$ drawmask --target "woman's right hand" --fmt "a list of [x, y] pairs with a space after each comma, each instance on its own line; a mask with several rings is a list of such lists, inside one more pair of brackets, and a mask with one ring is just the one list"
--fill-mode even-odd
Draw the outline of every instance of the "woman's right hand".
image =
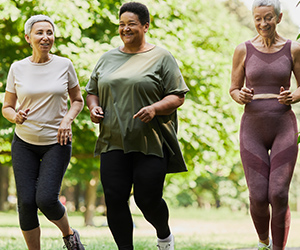
[[97, 124], [101, 122], [104, 117], [104, 113], [101, 107], [100, 106], [97, 106], [93, 107], [90, 111], [90, 117], [92, 122]]
[[243, 87], [239, 92], [239, 99], [240, 103], [245, 104], [249, 103], [253, 100], [254, 92], [253, 88], [250, 89], [246, 87]]
[[17, 111], [14, 119], [16, 124], [23, 124], [27, 119], [28, 112], [31, 110], [28, 108], [24, 111], [23, 110], [19, 110]]

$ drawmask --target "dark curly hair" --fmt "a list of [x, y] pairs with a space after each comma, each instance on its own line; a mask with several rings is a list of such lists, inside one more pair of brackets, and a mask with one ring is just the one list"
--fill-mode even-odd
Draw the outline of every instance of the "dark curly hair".
[[150, 23], [150, 17], [148, 9], [145, 5], [138, 2], [129, 2], [122, 5], [119, 12], [119, 19], [124, 12], [129, 12], [133, 13], [137, 15], [141, 24], [144, 25], [147, 23]]

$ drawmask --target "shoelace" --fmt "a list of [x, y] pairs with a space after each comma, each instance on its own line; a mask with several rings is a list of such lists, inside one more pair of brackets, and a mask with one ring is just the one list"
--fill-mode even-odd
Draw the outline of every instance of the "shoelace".
[[264, 247], [260, 247], [259, 250], [268, 250], [272, 249], [268, 246]]
[[72, 250], [74, 246], [75, 247], [76, 247], [77, 241], [75, 236], [74, 235], [70, 235], [67, 241], [66, 243], [65, 241], [65, 246], [62, 248], [66, 248]]
[[161, 250], [165, 250], [163, 249], [168, 250], [171, 244], [170, 243], [168, 244], [167, 245], [162, 247], [162, 246], [157, 245], [158, 249]]
[[69, 250], [73, 249], [73, 246], [76, 246], [72, 244], [73, 243], [68, 242], [64, 244], [66, 245], [62, 247], [65, 249], [66, 248]]

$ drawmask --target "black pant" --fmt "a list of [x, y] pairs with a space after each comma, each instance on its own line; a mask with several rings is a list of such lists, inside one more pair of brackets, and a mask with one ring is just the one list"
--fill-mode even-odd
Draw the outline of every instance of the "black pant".
[[162, 158], [151, 155], [145, 155], [139, 152], [125, 153], [121, 150], [115, 150], [101, 154], [101, 179], [104, 191], [107, 210], [108, 225], [118, 246], [119, 250], [133, 250], [133, 224], [128, 202], [132, 187], [135, 201], [137, 205], [142, 212], [147, 221], [153, 225], [157, 232], [157, 237], [162, 239], [170, 236], [170, 229], [168, 224], [169, 214], [167, 206], [162, 197], [167, 164], [167, 158]]
[[63, 147], [58, 143], [50, 145], [42, 146], [33, 145], [25, 142], [15, 135], [12, 144], [12, 162], [16, 184], [18, 201], [18, 208], [20, 224], [21, 229], [24, 231], [32, 230], [39, 226], [37, 211], [38, 207], [49, 220], [59, 220], [65, 214], [65, 209], [58, 199], [62, 180], [71, 156], [71, 142]]

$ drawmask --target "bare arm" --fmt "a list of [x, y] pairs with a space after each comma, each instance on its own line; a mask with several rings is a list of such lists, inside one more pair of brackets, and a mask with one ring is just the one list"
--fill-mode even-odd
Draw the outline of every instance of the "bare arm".
[[12, 123], [21, 124], [27, 120], [27, 116], [29, 111], [31, 111], [28, 109], [24, 110], [19, 110], [17, 111], [15, 110], [17, 101], [17, 95], [14, 93], [13, 93], [6, 91], [3, 105], [2, 109], [2, 113], [5, 118]]
[[72, 140], [72, 134], [71, 125], [74, 120], [82, 110], [84, 104], [83, 97], [82, 97], [79, 85], [76, 86], [68, 91], [70, 99], [71, 106], [68, 112], [63, 119], [58, 130], [57, 138], [58, 142], [62, 145], [64, 144], [66, 145], [68, 141], [68, 140]]
[[242, 105], [251, 102], [251, 101], [253, 97], [253, 89], [249, 89], [245, 87], [244, 88], [245, 72], [244, 63], [246, 55], [246, 47], [244, 43], [242, 43], [236, 47], [233, 57], [232, 69], [231, 78], [231, 86], [229, 92], [233, 100]]
[[278, 97], [278, 101], [282, 104], [288, 105], [299, 102], [300, 100], [300, 43], [296, 42], [293, 42], [292, 44], [291, 51], [293, 62], [293, 72], [295, 76], [297, 83], [297, 89], [292, 93], [291, 94], [290, 90], [286, 90], [282, 87], [280, 91], [280, 96]]
[[86, 98], [86, 102], [88, 107], [90, 111], [90, 117], [92, 121], [92, 122], [96, 123], [100, 123], [101, 121], [104, 117], [104, 113], [102, 109], [99, 105], [99, 100], [98, 96], [90, 94], [88, 94]]
[[150, 121], [157, 115], [168, 115], [172, 113], [179, 107], [184, 103], [185, 96], [184, 94], [178, 95], [171, 94], [171, 95], [166, 96], [161, 100], [150, 105], [142, 108], [133, 116], [134, 120], [136, 118], [140, 118], [142, 122], [146, 123]]

